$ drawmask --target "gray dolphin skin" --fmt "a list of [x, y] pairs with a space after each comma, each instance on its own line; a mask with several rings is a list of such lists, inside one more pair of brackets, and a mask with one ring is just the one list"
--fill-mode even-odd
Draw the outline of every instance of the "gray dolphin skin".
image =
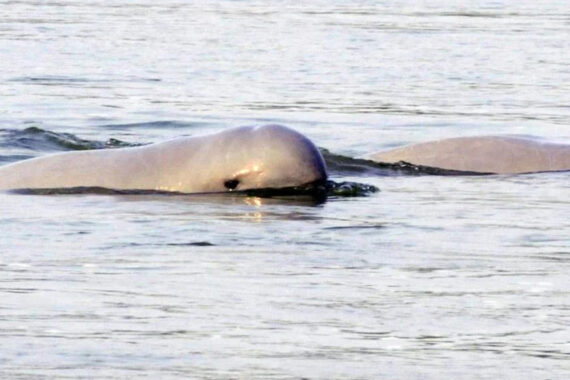
[[518, 137], [492, 136], [483, 136], [481, 137], [465, 137], [445, 139], [437, 141], [421, 143], [374, 154], [370, 156], [371, 160], [384, 163], [394, 163], [402, 161], [413, 164], [451, 170], [471, 172], [502, 174], [518, 174], [538, 172], [561, 171], [570, 170], [570, 145], [544, 142]]
[[117, 190], [140, 190], [191, 193], [206, 193], [239, 190], [292, 187], [325, 180], [327, 175], [325, 163], [320, 152], [308, 138], [289, 128], [278, 125], [259, 126], [234, 128], [210, 135], [182, 138], [140, 147], [69, 152], [54, 154], [22, 161], [0, 167], [0, 189], [55, 189], [85, 187], [96, 187]]

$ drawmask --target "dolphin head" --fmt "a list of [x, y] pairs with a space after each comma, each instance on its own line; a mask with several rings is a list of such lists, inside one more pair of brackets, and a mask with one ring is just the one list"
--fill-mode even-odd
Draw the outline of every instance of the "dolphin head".
[[236, 128], [219, 133], [216, 140], [218, 160], [213, 160], [210, 164], [210, 172], [219, 174], [211, 177], [210, 188], [220, 191], [239, 191], [256, 189], [279, 188], [293, 187], [326, 180], [327, 176], [326, 167], [323, 157], [315, 145], [305, 136], [289, 128], [279, 125], [266, 125], [262, 126]]
[[278, 125], [267, 125], [256, 127], [244, 127], [226, 130], [216, 134], [193, 137], [187, 137], [145, 146], [111, 150], [98, 150], [61, 153], [14, 163], [0, 168], [0, 189], [27, 189], [102, 188], [116, 190], [142, 190], [190, 193], [199, 193], [288, 188], [324, 181], [327, 177], [325, 163], [319, 151], [309, 139], [294, 130]]

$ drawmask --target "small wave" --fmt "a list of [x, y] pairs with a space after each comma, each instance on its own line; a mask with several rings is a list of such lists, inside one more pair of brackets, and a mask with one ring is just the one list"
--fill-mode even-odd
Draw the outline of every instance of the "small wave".
[[365, 224], [361, 225], [355, 225], [337, 226], [325, 227], [324, 230], [369, 230], [367, 229], [373, 230], [382, 229], [386, 227], [385, 225], [381, 224]]
[[82, 83], [86, 83], [91, 82], [84, 78], [79, 78], [63, 76], [51, 76], [31, 76], [19, 77], [13, 78], [8, 81], [12, 82], [16, 82], [32, 84], [53, 85], [65, 84]]
[[37, 127], [31, 127], [21, 130], [0, 130], [3, 134], [2, 139], [0, 142], [0, 147], [17, 148], [22, 148], [34, 151], [55, 151], [88, 150], [137, 146], [138, 144], [129, 143], [116, 139], [112, 138], [106, 141], [99, 141], [82, 139], [70, 133], [60, 133], [54, 132]]
[[136, 128], [137, 129], [150, 129], [154, 128], [161, 129], [176, 129], [194, 127], [199, 127], [204, 125], [208, 125], [208, 123], [193, 122], [193, 123], [173, 121], [169, 120], [162, 121], [156, 121], [137, 123], [115, 124], [109, 124], [98, 126], [101, 128], [116, 130], [128, 130]]
[[33, 156], [29, 155], [14, 154], [12, 155], [0, 155], [0, 165], [6, 164], [26, 159], [33, 158]]
[[94, 78], [76, 77], [53, 75], [47, 75], [43, 76], [26, 76], [13, 78], [8, 81], [35, 85], [52, 86], [76, 86], [94, 83], [113, 83], [145, 82], [160, 82], [161, 78], [131, 77], [101, 78]]
[[207, 241], [195, 241], [197, 242], [179, 243], [170, 243], [166, 244], [167, 246], [180, 247], [196, 246], [203, 247], [211, 246], [215, 246], [216, 245], [212, 243]]

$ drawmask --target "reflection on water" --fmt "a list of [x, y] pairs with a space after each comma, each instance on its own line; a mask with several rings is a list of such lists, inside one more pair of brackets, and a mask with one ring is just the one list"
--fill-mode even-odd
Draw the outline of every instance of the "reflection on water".
[[[500, 369], [520, 376], [529, 371], [535, 376], [565, 372], [567, 334], [565, 312], [568, 220], [560, 197], [567, 189], [567, 174], [557, 174], [560, 181], [543, 174], [523, 177], [385, 177], [374, 180], [384, 191], [367, 198], [337, 198], [317, 206], [269, 198], [225, 196], [121, 196], [87, 195], [51, 196], [3, 195], [0, 201], [3, 237], [0, 241], [3, 303], [0, 332], [5, 342], [3, 371], [10, 376], [73, 372], [83, 377], [82, 368], [94, 368], [114, 378], [144, 369], [146, 373], [219, 378], [237, 376], [267, 377], [352, 378], [353, 371], [368, 378], [389, 372], [395, 362], [411, 378], [420, 371], [434, 378], [444, 371], [455, 373], [478, 370], [476, 378], [491, 378]], [[33, 341], [33, 358], [23, 352], [31, 352], [25, 341]], [[35, 208], [32, 216], [26, 210], [31, 203]], [[296, 362], [293, 367], [276, 359]]]

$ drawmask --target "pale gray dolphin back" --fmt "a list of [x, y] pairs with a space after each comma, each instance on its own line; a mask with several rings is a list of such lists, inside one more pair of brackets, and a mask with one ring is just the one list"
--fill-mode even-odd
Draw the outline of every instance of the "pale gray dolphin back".
[[570, 170], [570, 145], [549, 143], [518, 137], [492, 136], [483, 136], [481, 137], [467, 137], [453, 138], [416, 144], [383, 152], [376, 153], [370, 156], [372, 160], [385, 163], [394, 163], [402, 161], [417, 165], [428, 166], [443, 169], [472, 172], [509, 174]]
[[324, 161], [319, 151], [309, 139], [294, 130], [278, 125], [234, 128], [210, 135], [182, 138], [141, 147], [60, 153], [17, 162], [0, 168], [0, 189], [20, 189], [98, 187], [119, 190], [148, 190], [190, 193], [217, 192], [265, 188], [279, 188], [297, 186], [326, 179], [327, 175]]

